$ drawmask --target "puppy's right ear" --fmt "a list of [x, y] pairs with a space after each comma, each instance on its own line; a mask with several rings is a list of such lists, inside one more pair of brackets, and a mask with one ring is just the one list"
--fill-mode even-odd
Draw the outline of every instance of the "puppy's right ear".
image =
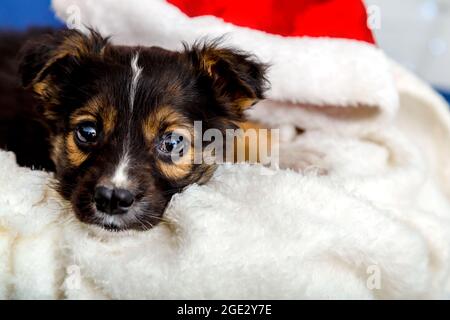
[[70, 74], [85, 58], [96, 55], [101, 55], [107, 43], [107, 39], [103, 38], [96, 32], [91, 30], [89, 35], [85, 35], [78, 31], [74, 30], [66, 30], [42, 36], [28, 42], [23, 47], [20, 54], [21, 62], [19, 66], [19, 74], [21, 75], [22, 85], [31, 89], [43, 100], [48, 102], [57, 100], [58, 88], [62, 82], [70, 80]]
[[62, 39], [56, 35], [52, 35], [48, 35], [42, 36], [37, 39], [29, 40], [21, 50], [20, 58], [21, 60], [19, 67], [19, 72], [21, 76], [22, 84], [25, 87], [30, 87], [34, 83], [39, 82], [43, 76], [45, 70], [58, 60], [54, 58], [54, 54], [59, 45], [62, 43]]

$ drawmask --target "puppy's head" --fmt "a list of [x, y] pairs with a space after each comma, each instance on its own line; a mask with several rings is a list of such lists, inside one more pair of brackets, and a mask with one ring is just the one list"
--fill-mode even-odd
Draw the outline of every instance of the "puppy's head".
[[214, 165], [192, 162], [195, 155], [193, 136], [195, 130], [194, 121], [202, 121], [202, 131], [212, 128], [222, 130], [234, 127], [236, 122], [243, 121], [243, 111], [262, 97], [265, 84], [264, 66], [242, 52], [220, 48], [216, 45], [196, 45], [179, 52], [168, 51], [157, 47], [124, 47], [111, 45], [95, 31], [86, 36], [76, 31], [64, 31], [29, 43], [24, 49], [20, 70], [24, 85], [31, 88], [39, 99], [41, 111], [51, 131], [52, 157], [55, 164], [59, 193], [70, 202], [78, 218], [85, 223], [96, 224], [111, 230], [129, 229], [144, 230], [156, 225], [161, 219], [165, 208], [172, 195], [191, 183], [202, 183], [208, 180], [214, 171]]

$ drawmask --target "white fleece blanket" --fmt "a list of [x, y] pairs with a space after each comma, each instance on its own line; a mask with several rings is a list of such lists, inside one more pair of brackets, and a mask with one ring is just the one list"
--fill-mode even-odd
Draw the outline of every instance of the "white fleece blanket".
[[[203, 186], [192, 186], [173, 198], [165, 214], [167, 222], [145, 233], [112, 234], [78, 223], [66, 203], [51, 190], [51, 175], [17, 167], [12, 154], [0, 151], [0, 298], [297, 298], [352, 298], [375, 299], [406, 298], [450, 298], [450, 118], [446, 104], [427, 86], [397, 65], [388, 62], [378, 50], [369, 54], [369, 60], [356, 56], [357, 68], [349, 68], [356, 63], [345, 41], [329, 46], [320, 41], [312, 44], [314, 51], [307, 50], [311, 40], [296, 42], [302, 49], [298, 68], [291, 73], [307, 74], [307, 78], [293, 81], [286, 66], [276, 65], [270, 79], [275, 86], [267, 101], [256, 106], [250, 116], [282, 129], [281, 167], [295, 170], [275, 170], [243, 164], [221, 166], [210, 182]], [[171, 9], [164, 15], [163, 0], [122, 2], [110, 0], [106, 11], [104, 0], [92, 1], [78, 0], [82, 22], [97, 27], [106, 34], [115, 34], [131, 43], [163, 40], [169, 48], [179, 44], [179, 39], [166, 39], [171, 34], [182, 37], [180, 29], [194, 28], [196, 23], [217, 23], [210, 19], [201, 19], [193, 24]], [[226, 26], [233, 40], [252, 38], [257, 42], [241, 41], [244, 49], [259, 51], [258, 37]], [[336, 81], [336, 85], [318, 86], [316, 81], [330, 76], [329, 66], [347, 73]], [[70, 14], [68, 7], [73, 1], [55, 0], [54, 5], [60, 18]], [[151, 29], [161, 17], [168, 20], [160, 30]], [[334, 55], [336, 45], [346, 47], [343, 55]], [[306, 131], [296, 135], [295, 125]], [[383, 67], [372, 67], [369, 61], [375, 61]], [[180, 24], [170, 24], [171, 14]], [[149, 23], [143, 18], [154, 17]], [[364, 45], [360, 54], [369, 49]]]
[[[404, 150], [408, 165], [390, 158], [389, 148], [377, 142], [312, 132], [297, 140], [298, 150], [322, 150], [324, 166], [329, 160], [335, 167], [325, 175], [318, 175], [314, 172], [299, 173], [287, 170], [272, 171], [258, 166], [244, 165], [224, 165], [207, 185], [191, 187], [174, 197], [166, 213], [167, 222], [145, 233], [112, 234], [80, 225], [55, 193], [47, 187], [50, 177], [44, 173], [16, 167], [11, 153], [0, 152], [2, 171], [0, 189], [0, 298], [7, 298], [348, 298], [450, 298], [449, 283], [450, 222], [448, 203], [419, 172], [420, 156], [411, 150]], [[383, 132], [383, 136], [398, 140], [398, 132]]]

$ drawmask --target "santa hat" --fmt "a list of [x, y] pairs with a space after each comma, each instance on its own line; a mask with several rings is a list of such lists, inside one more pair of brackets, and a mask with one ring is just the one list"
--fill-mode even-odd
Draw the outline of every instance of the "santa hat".
[[[160, 36], [181, 39], [194, 39], [204, 36], [214, 37], [223, 35], [232, 44], [254, 53], [264, 61], [270, 63], [269, 79], [272, 86], [267, 96], [272, 100], [320, 106], [360, 106], [378, 108], [388, 114], [393, 114], [397, 108], [398, 100], [397, 95], [385, 56], [376, 46], [372, 33], [368, 26], [366, 8], [361, 0], [209, 0], [167, 0], [166, 11], [173, 13], [170, 26], [167, 22]], [[160, 14], [158, 19], [166, 20], [166, 15]]]
[[[268, 76], [272, 86], [267, 95], [269, 101], [284, 102], [311, 106], [362, 107], [386, 115], [394, 115], [398, 105], [398, 96], [391, 73], [390, 65], [382, 51], [375, 45], [373, 36], [367, 25], [366, 9], [362, 1], [358, 0], [172, 0], [153, 0], [149, 1], [131, 0], [119, 7], [121, 1], [109, 2], [105, 0], [93, 1], [78, 1], [81, 8], [82, 22], [92, 26], [107, 34], [112, 34], [115, 41], [124, 44], [137, 44], [158, 45], [171, 49], [180, 49], [183, 41], [193, 42], [199, 39], [211, 39], [222, 37], [226, 45], [231, 45], [253, 53], [263, 61], [271, 65]], [[67, 8], [71, 1], [63, 0], [53, 0], [56, 11], [64, 19], [68, 18]]]

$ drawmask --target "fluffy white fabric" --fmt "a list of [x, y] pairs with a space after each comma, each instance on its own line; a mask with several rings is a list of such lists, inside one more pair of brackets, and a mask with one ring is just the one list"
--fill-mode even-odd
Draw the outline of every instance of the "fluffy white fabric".
[[[269, 100], [256, 106], [250, 116], [282, 129], [281, 166], [298, 170], [275, 170], [242, 164], [222, 166], [209, 183], [203, 186], [192, 186], [173, 198], [165, 215], [168, 222], [144, 233], [112, 234], [78, 223], [65, 202], [48, 187], [52, 178], [48, 174], [17, 167], [11, 153], [0, 151], [0, 298], [308, 298], [450, 298], [450, 168], [450, 117], [445, 103], [428, 87], [394, 63], [390, 63], [375, 48], [356, 50], [378, 52], [359, 57], [339, 54], [333, 61], [330, 47], [338, 45], [299, 39], [306, 46], [294, 54], [285, 48], [287, 57], [311, 59], [312, 66], [298, 62], [295, 72], [304, 76], [300, 79], [282, 65], [284, 60], [276, 60], [275, 71], [269, 75], [274, 84]], [[180, 31], [206, 24], [214, 31], [224, 27], [212, 18], [184, 19], [180, 12], [163, 5], [164, 1], [108, 1], [108, 10], [104, 10], [106, 1], [79, 1], [82, 22], [90, 24], [126, 43], [153, 43], [173, 47], [184, 34]], [[282, 39], [262, 38], [254, 44], [246, 39], [251, 36], [259, 39], [263, 35], [226, 25], [235, 44], [260, 54], [292, 45]], [[54, 6], [61, 17], [67, 15], [67, 5], [73, 1], [55, 0]], [[330, 76], [329, 67], [341, 71], [329, 86], [321, 85]], [[309, 41], [313, 52], [323, 54], [320, 60], [308, 55]], [[361, 62], [362, 73], [347, 64], [357, 60]], [[271, 48], [267, 39], [274, 40], [280, 47]], [[295, 126], [306, 130], [302, 135], [296, 135]], [[363, 76], [365, 72], [371, 73], [366, 82]], [[372, 59], [377, 67], [369, 66]]]
[[112, 234], [78, 223], [64, 202], [48, 187], [49, 174], [17, 168], [11, 153], [1, 152], [2, 173], [0, 187], [0, 247], [2, 259], [0, 283], [2, 298], [198, 298], [449, 298], [450, 209], [448, 201], [433, 182], [422, 156], [402, 138], [397, 129], [386, 127], [382, 134], [373, 133], [364, 139], [312, 130], [298, 137], [290, 144], [289, 159], [306, 159], [306, 154], [313, 155], [313, 162], [327, 170], [326, 175], [317, 175], [315, 171], [300, 173], [288, 170], [273, 170], [244, 164], [222, 166], [207, 185], [191, 187], [174, 197], [166, 213], [167, 223], [143, 233]]

